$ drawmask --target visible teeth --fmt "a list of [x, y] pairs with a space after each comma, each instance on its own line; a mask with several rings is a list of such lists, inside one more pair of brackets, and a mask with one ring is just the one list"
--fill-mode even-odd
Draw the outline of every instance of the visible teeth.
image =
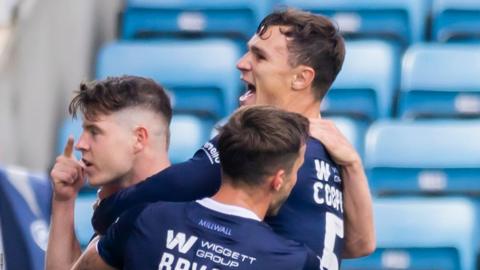
[[242, 102], [246, 100], [249, 96], [253, 94], [250, 90], [246, 90], [248, 91], [246, 92], [241, 96], [240, 96], [239, 100]]

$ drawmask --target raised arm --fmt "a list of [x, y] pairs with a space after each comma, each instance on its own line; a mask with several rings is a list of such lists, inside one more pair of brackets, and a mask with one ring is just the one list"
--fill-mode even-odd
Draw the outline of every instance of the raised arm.
[[160, 201], [189, 201], [213, 195], [218, 190], [221, 180], [219, 159], [216, 147], [216, 139], [213, 139], [196, 152], [194, 156], [186, 162], [174, 165], [150, 177], [146, 180], [134, 186], [124, 189], [101, 201], [95, 211], [92, 219], [92, 223], [95, 230], [101, 234], [103, 234], [118, 216], [124, 211], [134, 206], [144, 203]]
[[57, 157], [56, 162], [51, 172], [52, 186], [53, 184], [52, 212], [49, 238], [46, 255], [46, 262], [45, 267], [49, 270], [60, 270], [69, 269], [79, 257], [81, 253], [80, 245], [76, 237], [74, 229], [74, 204], [79, 190], [84, 184], [83, 168], [81, 163], [74, 158], [73, 153], [73, 138], [69, 138], [65, 147], [63, 155]]
[[93, 240], [79, 259], [71, 269], [74, 270], [111, 270], [116, 269], [107, 264], [101, 257], [98, 252], [96, 246], [98, 242], [98, 237]]
[[345, 220], [344, 228], [345, 242], [343, 258], [354, 258], [368, 255], [374, 251], [376, 244], [373, 217], [372, 201], [368, 185], [368, 181], [360, 157], [353, 147], [340, 132], [332, 121], [320, 119], [310, 119], [310, 131], [312, 136], [323, 143], [333, 159], [341, 168], [341, 172], [344, 183], [344, 198]]

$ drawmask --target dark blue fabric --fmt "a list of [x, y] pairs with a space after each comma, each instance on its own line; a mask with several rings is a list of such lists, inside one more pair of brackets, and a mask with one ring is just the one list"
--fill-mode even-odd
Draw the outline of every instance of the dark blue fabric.
[[120, 269], [269, 269], [284, 270], [299, 269], [320, 269], [320, 262], [312, 252], [308, 250], [305, 246], [283, 238], [274, 233], [269, 226], [262, 222], [242, 217], [224, 214], [207, 208], [195, 202], [185, 202], [183, 203], [157, 203], [141, 208], [135, 208], [123, 214], [101, 239], [98, 244], [98, 250], [101, 257], [109, 264]]
[[[304, 165], [299, 169], [297, 182], [290, 196], [280, 211], [277, 216], [265, 219], [275, 231], [287, 238], [295, 240], [305, 244], [320, 256], [333, 251], [328, 257], [335, 257], [339, 265], [344, 244], [343, 233], [343, 184], [339, 168], [331, 159], [323, 145], [317, 140], [310, 138], [307, 143]], [[139, 203], [159, 201], [173, 201], [192, 200], [213, 195], [220, 185], [220, 166], [214, 159], [216, 151], [211, 148], [217, 144], [214, 139], [198, 151], [193, 158], [186, 162], [169, 168], [151, 177], [146, 181], [133, 187], [123, 190], [103, 201], [94, 213], [93, 223], [96, 230], [104, 233], [106, 229], [123, 211]], [[327, 248], [325, 245], [325, 237], [328, 233], [332, 237]], [[326, 221], [328, 217], [331, 225], [327, 231]]]

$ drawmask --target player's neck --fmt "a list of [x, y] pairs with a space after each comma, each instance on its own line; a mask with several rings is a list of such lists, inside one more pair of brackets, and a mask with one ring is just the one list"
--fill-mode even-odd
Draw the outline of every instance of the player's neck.
[[105, 185], [100, 188], [99, 193], [99, 198], [104, 198], [109, 196], [121, 189], [132, 186], [145, 180], [149, 177], [163, 170], [171, 165], [167, 155], [166, 151], [162, 154], [152, 155], [154, 156], [140, 158], [136, 160], [132, 170], [116, 181]]
[[171, 165], [170, 161], [169, 161], [167, 152], [163, 150], [163, 153], [152, 155], [142, 157], [135, 161], [135, 164], [129, 179], [125, 179], [122, 184], [123, 187], [127, 187], [139, 183], [143, 181], [147, 178], [163, 170]]
[[320, 108], [320, 101], [317, 100], [309, 95], [310, 96], [305, 96], [304, 94], [289, 98], [283, 102], [281, 108], [287, 111], [292, 112], [298, 113], [308, 118], [316, 118], [319, 116]]
[[241, 207], [249, 210], [253, 212], [262, 220], [264, 219], [268, 209], [269, 205], [268, 198], [263, 194], [259, 194], [262, 193], [257, 191], [251, 192], [253, 191], [247, 189], [235, 187], [227, 183], [223, 183], [219, 190], [212, 198], [214, 200], [221, 203]]

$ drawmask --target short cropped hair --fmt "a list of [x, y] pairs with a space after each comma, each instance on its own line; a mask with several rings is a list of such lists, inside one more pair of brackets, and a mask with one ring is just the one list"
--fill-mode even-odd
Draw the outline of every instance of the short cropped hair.
[[286, 26], [286, 29], [281, 30], [286, 37], [290, 38], [287, 42], [287, 46], [289, 53], [289, 64], [294, 67], [301, 65], [311, 66], [315, 71], [315, 76], [312, 85], [315, 92], [315, 97], [319, 100], [323, 99], [342, 67], [345, 56], [345, 47], [344, 40], [339, 31], [338, 27], [335, 25], [326, 17], [295, 9], [289, 8], [275, 11], [264, 18], [257, 28], [257, 35], [261, 38], [270, 26]]
[[271, 175], [280, 169], [284, 169], [288, 173], [290, 172], [296, 159], [299, 157], [300, 149], [305, 143], [308, 137], [309, 129], [309, 123], [307, 119], [299, 114], [280, 110], [271, 106], [246, 106], [236, 111], [226, 124], [219, 129], [218, 147], [223, 174], [229, 177], [234, 184], [245, 184], [249, 186], [257, 186], [262, 183], [265, 176]]
[[115, 112], [128, 108], [142, 108], [153, 112], [164, 118], [167, 126], [169, 126], [172, 116], [172, 109], [170, 100], [163, 87], [151, 79], [135, 76], [125, 76], [119, 77], [108, 77], [107, 79], [81, 83], [79, 89], [69, 105], [68, 111], [75, 119], [78, 111], [87, 119], [93, 120], [100, 114], [108, 115]]

